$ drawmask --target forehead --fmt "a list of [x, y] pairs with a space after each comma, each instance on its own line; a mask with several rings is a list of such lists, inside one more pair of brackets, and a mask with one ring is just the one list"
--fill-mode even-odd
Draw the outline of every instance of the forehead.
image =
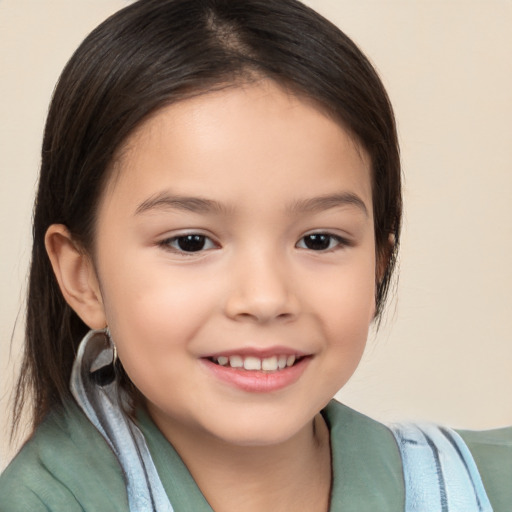
[[117, 158], [114, 171], [104, 195], [114, 199], [121, 194], [126, 202], [170, 189], [174, 192], [209, 196], [213, 193], [221, 201], [231, 203], [235, 194], [237, 201], [259, 198], [263, 204], [295, 195], [298, 201], [309, 195], [325, 195], [336, 189], [341, 192], [348, 190], [364, 197], [367, 207], [371, 211], [371, 167], [369, 155], [341, 125], [314, 101], [290, 92], [269, 80], [262, 80], [251, 84], [228, 87], [222, 90], [203, 94], [162, 108], [140, 125], [125, 143]]

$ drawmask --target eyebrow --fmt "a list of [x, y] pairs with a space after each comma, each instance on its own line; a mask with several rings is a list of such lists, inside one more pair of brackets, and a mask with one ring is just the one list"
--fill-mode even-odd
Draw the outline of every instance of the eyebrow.
[[153, 210], [165, 210], [172, 209], [183, 210], [198, 213], [224, 213], [228, 210], [224, 205], [214, 200], [198, 197], [179, 196], [170, 194], [166, 192], [162, 192], [149, 198], [140, 204], [135, 211], [135, 216]]
[[345, 192], [337, 194], [327, 195], [306, 199], [298, 200], [292, 204], [290, 210], [293, 212], [304, 212], [313, 213], [344, 206], [353, 206], [360, 210], [365, 216], [369, 217], [369, 211], [364, 201], [356, 194], [349, 192]]
[[[183, 210], [201, 214], [210, 213], [229, 213], [232, 211], [221, 203], [217, 201], [200, 197], [172, 195], [166, 192], [161, 192], [149, 198], [140, 204], [135, 211], [135, 215], [139, 215], [152, 210], [166, 210], [170, 209]], [[354, 206], [368, 217], [368, 210], [363, 200], [354, 193], [345, 192], [336, 194], [327, 195], [311, 198], [298, 200], [291, 204], [288, 210], [294, 213], [313, 213], [339, 207], [348, 206]]]

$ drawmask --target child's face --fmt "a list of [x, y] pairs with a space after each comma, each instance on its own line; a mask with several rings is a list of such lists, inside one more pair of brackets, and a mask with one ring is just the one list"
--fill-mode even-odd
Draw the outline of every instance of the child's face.
[[[106, 318], [126, 371], [147, 400], [150, 413], [167, 437], [203, 434], [238, 444], [273, 444], [295, 436], [348, 380], [359, 363], [374, 310], [375, 280], [375, 254], [369, 158], [337, 123], [320, 111], [313, 103], [289, 94], [269, 80], [254, 84], [207, 94], [165, 108], [150, 119], [129, 139], [100, 205], [96, 245], [97, 271]], [[232, 364], [261, 365], [271, 370], [245, 370], [222, 366], [229, 357]], [[300, 361], [293, 366], [276, 371], [278, 365], [294, 354]]]

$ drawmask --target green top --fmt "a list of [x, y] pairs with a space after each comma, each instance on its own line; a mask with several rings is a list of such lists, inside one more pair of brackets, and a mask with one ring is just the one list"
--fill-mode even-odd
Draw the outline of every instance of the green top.
[[[116, 512], [128, 510], [127, 496], [121, 470], [114, 455], [100, 435], [73, 402], [62, 411], [51, 413], [0, 477], [0, 512], [79, 512]], [[396, 443], [390, 431], [383, 425], [332, 400], [323, 413], [330, 429], [333, 470], [333, 484], [330, 512], [399, 512], [404, 510], [404, 491], [401, 462]], [[477, 464], [494, 512], [510, 512], [512, 508], [512, 428], [479, 432], [459, 431], [469, 448]], [[176, 512], [213, 512], [179, 456], [146, 414], [140, 413], [139, 422], [163, 485]]]

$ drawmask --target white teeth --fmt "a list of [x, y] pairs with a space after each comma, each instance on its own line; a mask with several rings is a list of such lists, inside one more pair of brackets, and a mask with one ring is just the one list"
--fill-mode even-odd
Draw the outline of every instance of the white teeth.
[[240, 356], [230, 356], [229, 359], [230, 366], [234, 368], [240, 368], [244, 366], [244, 362], [242, 357]]
[[286, 369], [284, 368], [293, 366], [296, 361], [296, 356], [294, 355], [287, 356], [285, 355], [273, 356], [262, 359], [254, 356], [245, 356], [233, 355], [231, 356], [218, 356], [213, 360], [221, 366], [226, 366], [239, 369], [241, 368], [252, 371], [256, 370], [261, 370], [271, 372]]
[[273, 371], [277, 370], [278, 366], [278, 363], [277, 356], [273, 356], [273, 357], [263, 359], [261, 362], [261, 366], [262, 370], [269, 371]]
[[244, 365], [243, 365], [246, 370], [261, 370], [262, 364], [262, 363], [261, 359], [254, 357], [246, 357], [244, 361]]

